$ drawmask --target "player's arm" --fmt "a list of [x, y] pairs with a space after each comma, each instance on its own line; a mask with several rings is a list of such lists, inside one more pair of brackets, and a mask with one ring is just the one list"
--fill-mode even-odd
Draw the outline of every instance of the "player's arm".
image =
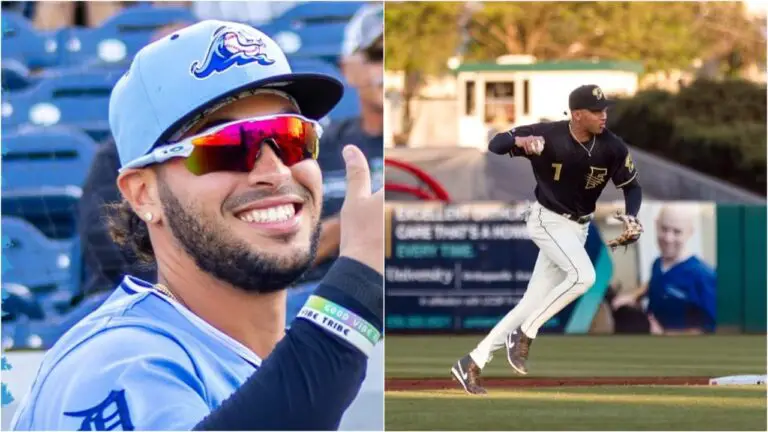
[[[327, 430], [337, 428], [344, 413], [357, 395], [366, 373], [368, 354], [327, 327], [305, 317], [300, 313], [285, 336], [255, 374], [218, 409], [195, 426], [195, 430]], [[353, 312], [367, 322], [381, 335], [383, 319], [383, 284], [381, 275], [367, 266], [345, 257], [339, 257], [314, 294]]]
[[617, 137], [619, 141], [617, 155], [612, 177], [612, 181], [617, 188], [622, 189], [625, 201], [625, 213], [636, 217], [638, 215], [642, 201], [642, 190], [638, 178], [638, 173], [634, 163], [629, 149], [621, 139]]
[[505, 132], [501, 132], [495, 135], [490, 141], [488, 147], [490, 152], [501, 155], [520, 156], [525, 156], [534, 153], [535, 138], [540, 138], [544, 133], [544, 123], [535, 123], [514, 128]]

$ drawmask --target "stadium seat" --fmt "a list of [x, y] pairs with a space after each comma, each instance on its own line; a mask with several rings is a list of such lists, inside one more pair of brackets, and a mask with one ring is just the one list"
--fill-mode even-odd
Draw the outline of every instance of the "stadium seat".
[[2, 349], [5, 351], [12, 349], [18, 348], [17, 329], [18, 323], [14, 320], [9, 320], [3, 319], [2, 324]]
[[284, 13], [279, 17], [274, 20], [275, 23], [286, 24], [290, 27], [296, 29], [309, 24], [328, 23], [344, 23], [349, 22], [359, 8], [365, 4], [365, 2], [348, 1], [338, 2], [323, 2], [309, 1], [298, 4]]
[[[74, 307], [59, 315], [49, 315], [43, 320], [37, 320], [26, 322], [22, 329], [24, 339], [19, 341], [31, 349], [36, 344], [35, 348], [48, 349], [67, 331], [81, 320], [98, 308], [112, 293], [112, 291], [105, 291], [87, 297]], [[22, 333], [17, 331], [17, 334]]]
[[109, 66], [110, 64], [127, 65], [139, 50], [150, 42], [153, 35], [160, 28], [170, 24], [184, 22], [192, 23], [198, 21], [192, 12], [188, 8], [155, 6], [143, 4], [126, 8], [96, 28], [80, 28], [72, 27], [61, 31], [58, 35], [58, 41], [61, 47], [61, 64], [66, 65]]
[[346, 22], [340, 23], [326, 23], [314, 24], [297, 28], [290, 28], [281, 23], [274, 23], [260, 27], [264, 32], [275, 40], [290, 58], [316, 58], [335, 63], [340, 56], [346, 26]]
[[310, 73], [321, 73], [330, 75], [342, 81], [345, 85], [345, 91], [344, 95], [339, 103], [328, 115], [324, 120], [324, 123], [334, 120], [342, 120], [348, 118], [359, 116], [359, 101], [357, 93], [355, 89], [347, 85], [341, 71], [333, 65], [327, 62], [316, 59], [301, 58], [290, 60], [291, 66], [295, 72]]
[[3, 58], [0, 62], [0, 74], [1, 82], [0, 86], [3, 91], [15, 91], [23, 89], [30, 86], [34, 81], [30, 75], [30, 71], [24, 63], [18, 59], [14, 58]]
[[48, 186], [58, 187], [73, 186], [82, 187], [98, 145], [84, 132], [74, 129], [62, 127], [37, 128], [23, 128], [11, 133], [4, 134], [2, 141], [2, 169], [3, 191]]
[[57, 65], [59, 56], [57, 39], [54, 32], [38, 32], [24, 16], [17, 12], [3, 11], [0, 15], [2, 22], [2, 49], [4, 58], [15, 58], [31, 69], [38, 69], [50, 67]]
[[2, 285], [3, 295], [2, 308], [4, 321], [14, 321], [24, 317], [34, 320], [44, 319], [45, 315], [43, 309], [38, 300], [27, 286], [16, 283], [4, 282]]
[[55, 72], [45, 74], [32, 86], [19, 91], [4, 92], [2, 119], [5, 128], [23, 125], [47, 126], [56, 125], [68, 125], [87, 130], [94, 129], [107, 129], [109, 98], [112, 89], [123, 73], [123, 69], [100, 70], [63, 69]]
[[54, 240], [75, 239], [78, 234], [77, 230], [78, 216], [78, 203], [82, 193], [79, 187], [67, 186], [69, 187], [48, 187], [21, 189], [2, 192], [1, 197], [2, 215], [20, 218], [30, 223], [46, 237]]
[[[3, 282], [21, 284], [26, 286], [34, 293], [48, 294], [58, 291], [73, 293], [79, 288], [79, 269], [73, 269], [73, 254], [79, 254], [79, 242], [49, 239], [29, 222], [19, 218], [7, 216], [2, 216], [2, 251], [6, 264], [3, 270]], [[76, 266], [80, 260], [75, 260]]]

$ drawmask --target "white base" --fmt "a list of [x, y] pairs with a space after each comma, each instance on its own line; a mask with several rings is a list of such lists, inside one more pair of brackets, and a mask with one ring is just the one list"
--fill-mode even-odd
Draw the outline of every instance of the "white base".
[[735, 375], [733, 376], [729, 376], [709, 379], [709, 385], [765, 385], [768, 380], [768, 376], [764, 375]]

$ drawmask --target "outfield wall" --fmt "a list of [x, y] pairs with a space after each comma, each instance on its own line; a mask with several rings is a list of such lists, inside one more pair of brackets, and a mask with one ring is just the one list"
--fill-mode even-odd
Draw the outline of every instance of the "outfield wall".
[[[626, 294], [646, 290], [649, 295], [641, 296], [634, 308], [648, 315], [651, 292], [657, 294], [656, 306], [678, 297], [677, 309], [684, 326], [710, 331], [766, 332], [766, 213], [764, 205], [721, 205], [710, 202], [675, 202], [645, 201], [639, 216], [646, 230], [638, 243], [626, 250], [611, 251], [605, 247], [605, 240], [618, 236], [622, 227], [610, 216], [624, 207], [623, 201], [599, 203], [585, 246], [597, 271], [597, 281], [589, 291], [546, 324], [541, 332], [568, 333], [644, 332], [633, 320], [637, 319], [637, 311], [619, 311], [606, 299], [609, 293]], [[410, 202], [387, 202], [386, 226], [387, 232], [386, 255], [387, 331], [391, 333], [440, 333], [485, 332], [519, 302], [526, 289], [539, 250], [526, 235], [524, 215], [528, 203], [478, 202], [455, 204]], [[667, 272], [656, 261], [662, 256], [680, 261]]]

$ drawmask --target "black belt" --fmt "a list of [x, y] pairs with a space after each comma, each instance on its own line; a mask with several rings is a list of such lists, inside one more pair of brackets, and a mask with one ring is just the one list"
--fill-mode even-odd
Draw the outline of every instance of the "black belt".
[[580, 224], [585, 224], [589, 222], [593, 219], [593, 215], [578, 216], [566, 213], [561, 213], [562, 216], [572, 221], [576, 222]]

